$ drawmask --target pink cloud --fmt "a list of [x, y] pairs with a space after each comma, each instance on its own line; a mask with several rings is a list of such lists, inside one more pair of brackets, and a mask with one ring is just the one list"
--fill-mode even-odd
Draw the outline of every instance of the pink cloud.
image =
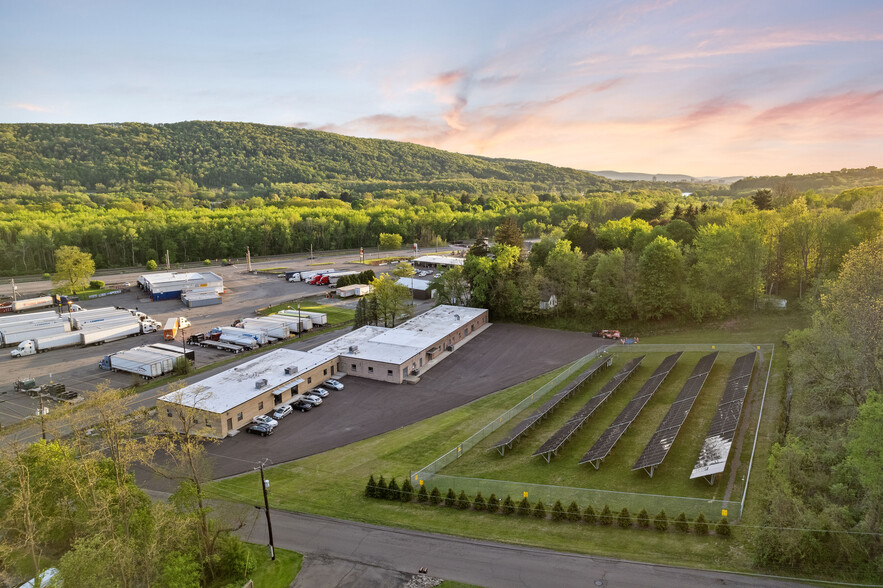
[[24, 110], [31, 112], [48, 112], [52, 111], [49, 108], [38, 105], [27, 103], [14, 103], [10, 105], [13, 108]]

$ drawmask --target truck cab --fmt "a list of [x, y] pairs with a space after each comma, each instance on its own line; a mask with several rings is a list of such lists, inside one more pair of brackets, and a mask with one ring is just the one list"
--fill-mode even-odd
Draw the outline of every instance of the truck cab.
[[27, 356], [36, 354], [37, 350], [35, 344], [33, 340], [27, 340], [22, 342], [14, 349], [10, 353], [11, 357], [15, 358]]

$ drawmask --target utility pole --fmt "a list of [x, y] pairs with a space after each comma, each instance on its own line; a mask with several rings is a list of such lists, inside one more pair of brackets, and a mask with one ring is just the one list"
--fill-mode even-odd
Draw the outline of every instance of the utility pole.
[[250, 249], [247, 245], [246, 257], [247, 261], [247, 271], [250, 273], [252, 270], [250, 254]]
[[46, 439], [45, 420], [45, 415], [42, 392], [39, 392], [40, 408], [41, 428], [42, 434], [42, 438], [45, 442]]
[[165, 257], [166, 267], [167, 271], [170, 271], [170, 265], [169, 252], [167, 249], [165, 253]]
[[269, 481], [264, 478], [264, 462], [267, 460], [262, 460], [260, 463], [261, 483], [263, 492], [269, 537], [269, 549], [271, 560], [275, 560], [275, 553], [273, 537], [268, 499], [268, 491]]
[[12, 289], [13, 301], [17, 301], [17, 288], [15, 284], [14, 279], [11, 279]]

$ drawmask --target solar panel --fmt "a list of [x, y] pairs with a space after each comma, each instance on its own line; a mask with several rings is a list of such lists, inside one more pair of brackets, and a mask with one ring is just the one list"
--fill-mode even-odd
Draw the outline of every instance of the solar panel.
[[703, 357], [698, 362], [656, 431], [632, 469], [645, 469], [651, 477], [656, 467], [663, 462], [681, 427], [685, 421], [713, 366], [718, 353], [714, 352]]
[[570, 395], [591, 376], [602, 367], [611, 363], [611, 359], [605, 356], [598, 359], [560, 391], [554, 395], [528, 417], [517, 424], [506, 437], [492, 447], [504, 455], [506, 447], [510, 447], [517, 440], [538, 421]]
[[628, 361], [602, 388], [557, 431], [534, 452], [533, 457], [542, 456], [548, 461], [570, 437], [575, 431], [579, 429], [590, 416], [618, 387], [638, 366], [643, 360], [645, 356], [641, 356]]
[[662, 361], [653, 374], [641, 387], [632, 399], [620, 413], [609, 427], [578, 463], [582, 464], [589, 462], [597, 469], [602, 459], [607, 456], [621, 436], [625, 433], [629, 426], [637, 417], [670, 372], [682, 354], [682, 351], [667, 357]]
[[723, 472], [726, 467], [727, 458], [734, 438], [749, 385], [757, 352], [752, 352], [739, 358], [735, 361], [722, 397], [719, 403], [701, 451], [690, 478], [707, 477], [712, 484], [715, 474]]

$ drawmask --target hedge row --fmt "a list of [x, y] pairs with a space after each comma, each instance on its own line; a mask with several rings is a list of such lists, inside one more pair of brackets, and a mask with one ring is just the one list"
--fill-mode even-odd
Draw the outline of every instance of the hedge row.
[[[652, 527], [658, 531], [666, 532], [671, 527], [679, 532], [688, 533], [692, 530], [696, 534], [704, 535], [709, 533], [710, 524], [701, 512], [695, 520], [689, 520], [684, 512], [670, 520], [664, 509], [652, 517], [644, 508], [634, 517], [627, 507], [615, 514], [606, 504], [599, 513], [590, 505], [581, 510], [574, 500], [566, 509], [560, 501], [556, 501], [549, 512], [542, 500], [532, 505], [526, 496], [517, 504], [508, 494], [505, 499], [499, 499], [493, 493], [486, 500], [480, 492], [471, 500], [463, 490], [458, 494], [450, 487], [444, 497], [436, 486], [429, 493], [423, 484], [416, 493], [408, 478], [400, 487], [394, 478], [387, 483], [383, 476], [376, 482], [372, 474], [364, 490], [367, 497], [394, 501], [426, 503], [434, 506], [442, 504], [457, 509], [525, 516], [543, 519], [550, 518], [554, 521], [567, 521], [610, 526], [614, 524], [622, 528], [633, 528], [636, 524], [640, 528]], [[727, 517], [722, 517], [714, 528], [714, 534], [721, 536], [730, 536], [730, 528]]]

